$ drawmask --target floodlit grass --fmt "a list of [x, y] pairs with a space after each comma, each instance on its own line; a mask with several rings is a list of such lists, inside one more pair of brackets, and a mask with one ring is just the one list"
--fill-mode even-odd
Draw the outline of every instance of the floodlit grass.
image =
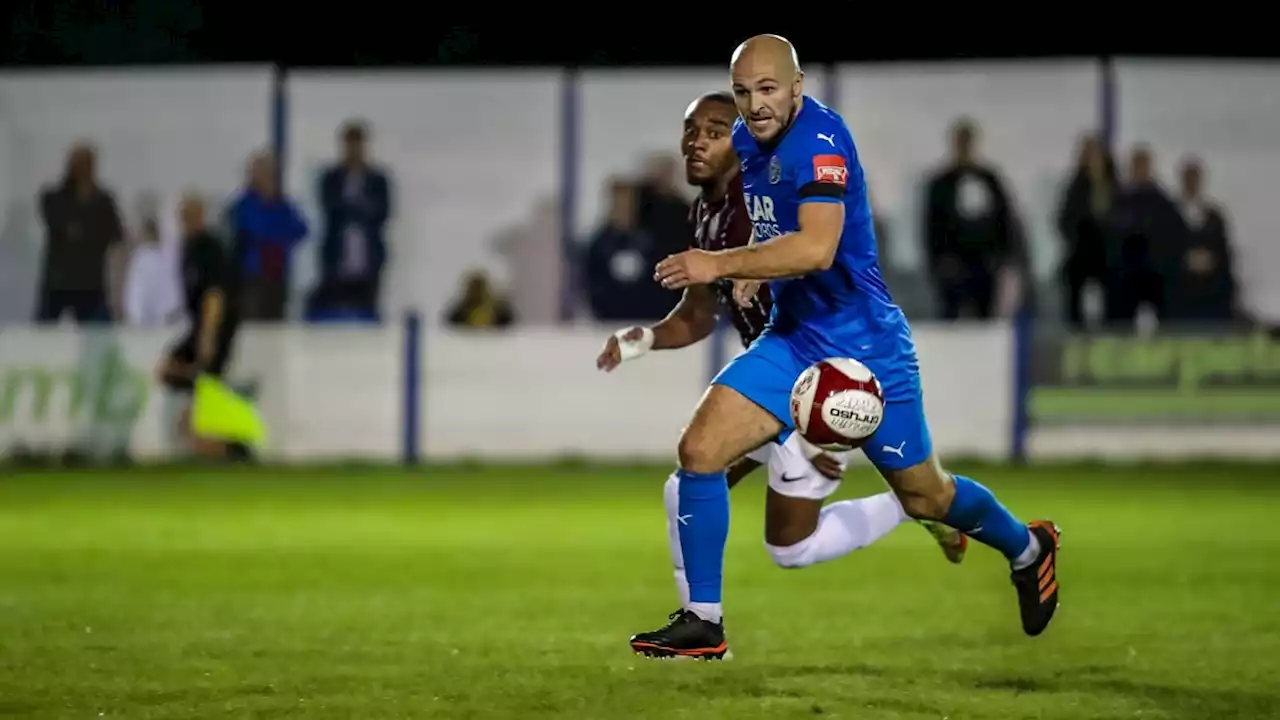
[[[725, 608], [734, 660], [719, 664], [646, 661], [629, 654], [628, 635], [657, 626], [674, 606], [659, 489], [666, 469], [511, 467], [396, 470], [153, 470], [9, 475], [0, 480], [0, 716], [31, 718], [352, 718], [572, 718], [599, 720], [642, 718], [939, 718], [984, 720], [1109, 718], [1248, 719], [1280, 718], [1280, 468], [1205, 465], [1180, 467], [1037, 469], [970, 468], [1022, 516], [1049, 516], [1063, 526], [1062, 609], [1044, 637], [1022, 636], [1006, 568], [996, 554], [976, 546], [963, 567], [948, 566], [923, 531], [905, 526], [877, 546], [823, 566], [793, 572], [774, 569], [760, 544], [763, 492], [759, 476], [735, 491]], [[845, 494], [875, 492], [881, 487], [863, 470], [846, 484]]]

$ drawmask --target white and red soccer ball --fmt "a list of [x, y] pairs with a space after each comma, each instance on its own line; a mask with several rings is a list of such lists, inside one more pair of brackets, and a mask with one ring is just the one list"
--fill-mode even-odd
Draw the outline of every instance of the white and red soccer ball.
[[790, 402], [791, 415], [796, 429], [805, 440], [823, 449], [836, 451], [852, 449], [860, 446], [877, 431], [883, 418], [884, 400], [880, 383], [871, 370], [858, 361], [850, 358], [828, 358], [807, 368], [793, 385]]

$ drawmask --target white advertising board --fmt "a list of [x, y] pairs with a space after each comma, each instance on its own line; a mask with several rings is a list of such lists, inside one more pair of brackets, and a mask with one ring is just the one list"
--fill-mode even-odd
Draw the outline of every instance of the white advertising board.
[[[420, 382], [420, 446], [426, 459], [550, 459], [575, 456], [603, 459], [672, 459], [677, 438], [708, 381], [707, 347], [651, 355], [607, 375], [593, 366], [607, 329], [584, 328], [571, 330], [531, 330], [489, 336], [437, 331], [423, 337]], [[384, 329], [244, 328], [228, 380], [253, 387], [271, 434], [267, 457], [287, 461], [354, 459], [397, 461], [403, 451], [405, 382], [403, 331], [395, 326]], [[88, 333], [69, 328], [43, 330], [10, 328], [0, 332], [0, 453], [19, 442], [37, 448], [61, 448], [90, 435], [96, 445], [127, 437], [134, 456], [161, 459], [177, 451], [170, 429], [174, 419], [153, 379], [153, 369], [174, 333]], [[994, 325], [984, 329], [922, 328], [917, 332], [926, 387], [926, 401], [937, 449], [944, 454], [1000, 458], [1007, 454], [1010, 411], [1008, 331]], [[984, 388], [981, 403], [970, 397], [974, 387]]]

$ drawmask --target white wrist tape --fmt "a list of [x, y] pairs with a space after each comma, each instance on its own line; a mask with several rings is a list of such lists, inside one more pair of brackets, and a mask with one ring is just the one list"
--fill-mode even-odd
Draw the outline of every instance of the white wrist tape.
[[644, 327], [640, 338], [636, 340], [623, 339], [633, 328], [628, 328], [617, 331], [614, 335], [618, 342], [621, 360], [626, 361], [642, 356], [651, 350], [654, 342], [654, 334], [651, 328]]

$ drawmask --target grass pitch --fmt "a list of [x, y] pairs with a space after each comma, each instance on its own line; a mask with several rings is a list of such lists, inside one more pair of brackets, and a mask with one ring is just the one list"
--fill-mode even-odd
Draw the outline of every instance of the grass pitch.
[[[9, 475], [0, 479], [0, 716], [31, 718], [258, 718], [361, 719], [572, 718], [592, 720], [655, 718], [939, 718], [984, 720], [1114, 718], [1210, 720], [1280, 718], [1280, 467], [1189, 466], [1128, 469], [970, 469], [1025, 518], [1047, 514], [1063, 526], [1063, 607], [1044, 637], [1022, 637], [1005, 568], [995, 553], [976, 546], [963, 567], [949, 566], [921, 530], [904, 526], [871, 550], [800, 572], [774, 569], [760, 544], [764, 483], [755, 476], [735, 492], [726, 588], [728, 631], [736, 659], [720, 664], [646, 661], [629, 654], [628, 634], [656, 626], [675, 605], [665, 542], [660, 488], [665, 469], [522, 468], [383, 470], [157, 470]], [[868, 472], [846, 482], [845, 495], [880, 490]]]

